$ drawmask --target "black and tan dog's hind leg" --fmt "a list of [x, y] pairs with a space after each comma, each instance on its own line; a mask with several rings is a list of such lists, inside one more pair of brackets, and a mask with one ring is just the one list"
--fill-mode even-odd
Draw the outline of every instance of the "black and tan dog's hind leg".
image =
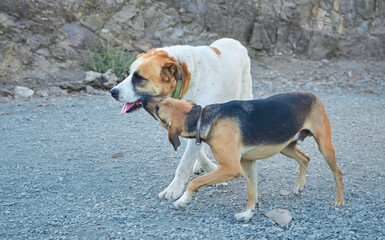
[[294, 143], [289, 144], [286, 148], [281, 151], [282, 154], [286, 156], [294, 159], [299, 163], [300, 167], [299, 175], [297, 179], [296, 184], [294, 188], [294, 193], [297, 194], [304, 190], [305, 186], [306, 176], [310, 159], [310, 157], [301, 152], [298, 148], [296, 142], [292, 142]]
[[319, 150], [324, 157], [334, 175], [336, 186], [336, 201], [332, 204], [335, 206], [340, 206], [345, 203], [343, 187], [342, 174], [337, 164], [334, 147], [332, 141], [331, 129], [331, 125], [328, 117], [320, 100], [317, 98], [316, 106], [309, 116], [309, 121], [311, 125], [313, 135], [317, 143]]
[[[315, 105], [309, 114], [307, 119], [305, 123], [305, 129], [308, 129], [310, 132], [306, 134], [313, 136], [318, 146], [319, 150], [324, 157], [334, 175], [336, 186], [336, 199], [333, 205], [336, 206], [340, 206], [345, 203], [343, 187], [342, 174], [338, 167], [336, 159], [334, 147], [332, 143], [331, 126], [329, 119], [321, 102], [319, 99], [316, 99]], [[295, 142], [293, 142], [284, 149], [281, 153], [289, 157], [296, 159], [300, 166], [300, 171], [294, 191], [297, 192], [303, 190], [305, 186], [305, 179], [310, 158], [300, 151], [298, 149]]]

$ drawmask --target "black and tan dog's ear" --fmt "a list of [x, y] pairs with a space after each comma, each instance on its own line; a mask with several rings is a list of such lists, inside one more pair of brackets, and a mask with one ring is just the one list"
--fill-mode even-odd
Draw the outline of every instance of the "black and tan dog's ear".
[[193, 106], [197, 106], [197, 105], [194, 101], [190, 100], [187, 100], [186, 102], [191, 104]]
[[181, 131], [171, 127], [171, 128], [168, 129], [168, 136], [170, 143], [173, 145], [175, 152], [177, 149], [180, 145], [181, 144], [179, 139], [179, 135], [181, 132]]

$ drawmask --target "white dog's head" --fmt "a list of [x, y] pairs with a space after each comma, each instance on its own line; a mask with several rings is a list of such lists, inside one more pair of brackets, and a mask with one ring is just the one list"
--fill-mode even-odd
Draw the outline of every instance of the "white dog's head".
[[136, 61], [131, 64], [127, 78], [115, 87], [111, 89], [111, 96], [117, 100], [124, 103], [122, 113], [133, 112], [141, 107], [140, 97], [144, 96], [165, 97], [172, 93], [177, 89], [178, 81], [182, 82], [181, 90], [177, 97], [180, 98], [183, 93], [184, 88], [188, 87], [190, 79], [185, 62], [180, 65], [174, 57], [170, 57], [166, 51], [153, 49], [146, 53], [138, 55]]

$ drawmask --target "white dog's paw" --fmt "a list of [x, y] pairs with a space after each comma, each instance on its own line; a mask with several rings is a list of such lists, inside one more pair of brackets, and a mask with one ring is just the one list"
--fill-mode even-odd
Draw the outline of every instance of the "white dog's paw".
[[192, 196], [187, 192], [185, 192], [182, 196], [181, 198], [180, 198], [176, 201], [174, 203], [175, 208], [180, 209], [185, 207], [191, 202]]
[[171, 199], [175, 199], [179, 198], [182, 194], [184, 189], [184, 184], [176, 183], [173, 181], [167, 188], [158, 194], [158, 198], [161, 199], [167, 199], [167, 200]]
[[237, 221], [241, 221], [246, 222], [250, 221], [253, 216], [254, 211], [252, 209], [248, 209], [250, 210], [247, 210], [243, 212], [236, 214], [235, 217]]

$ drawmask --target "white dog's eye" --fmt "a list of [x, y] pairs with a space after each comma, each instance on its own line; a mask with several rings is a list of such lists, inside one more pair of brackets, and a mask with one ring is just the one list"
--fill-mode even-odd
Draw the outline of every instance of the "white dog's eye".
[[126, 71], [127, 77], [130, 75], [130, 70], [128, 70]]

